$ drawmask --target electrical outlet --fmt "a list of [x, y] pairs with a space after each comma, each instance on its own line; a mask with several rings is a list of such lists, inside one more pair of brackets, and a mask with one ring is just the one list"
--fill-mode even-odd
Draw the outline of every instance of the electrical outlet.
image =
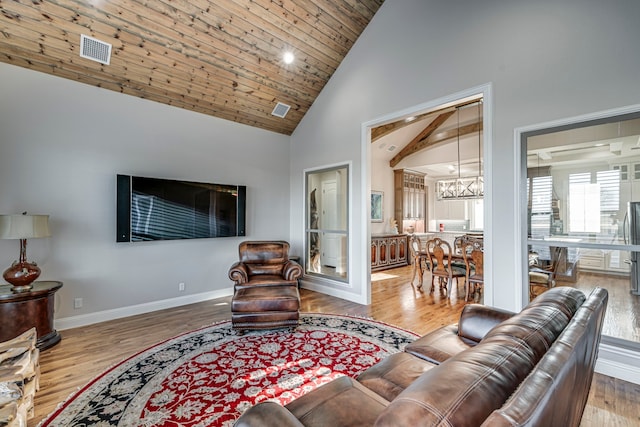
[[74, 301], [74, 309], [77, 309], [82, 308], [83, 304], [83, 299], [81, 298], [75, 298]]
[[183, 282], [179, 283], [179, 291], [185, 291], [185, 284], [186, 283]]

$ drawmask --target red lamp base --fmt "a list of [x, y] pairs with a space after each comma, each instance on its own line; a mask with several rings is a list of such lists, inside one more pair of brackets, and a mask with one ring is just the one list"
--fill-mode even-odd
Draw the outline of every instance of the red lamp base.
[[15, 261], [3, 274], [3, 278], [12, 285], [12, 291], [17, 292], [22, 292], [30, 290], [32, 287], [32, 282], [36, 280], [40, 276], [41, 272], [40, 268], [35, 263], [23, 262], [19, 262]]

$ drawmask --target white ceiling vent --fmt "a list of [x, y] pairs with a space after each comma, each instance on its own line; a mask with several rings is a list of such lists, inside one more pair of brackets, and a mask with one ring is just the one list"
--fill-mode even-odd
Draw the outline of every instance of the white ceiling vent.
[[81, 34], [80, 55], [81, 57], [96, 61], [104, 64], [109, 65], [112, 45], [94, 38]]
[[291, 106], [278, 102], [274, 108], [271, 114], [278, 117], [283, 118], [285, 117], [288, 112]]

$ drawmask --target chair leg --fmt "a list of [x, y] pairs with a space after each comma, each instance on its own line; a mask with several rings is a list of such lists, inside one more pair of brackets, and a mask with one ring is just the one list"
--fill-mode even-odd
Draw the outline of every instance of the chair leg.
[[417, 266], [416, 261], [414, 258], [413, 275], [412, 273], [411, 283], [413, 286], [413, 282], [415, 278], [417, 271]]

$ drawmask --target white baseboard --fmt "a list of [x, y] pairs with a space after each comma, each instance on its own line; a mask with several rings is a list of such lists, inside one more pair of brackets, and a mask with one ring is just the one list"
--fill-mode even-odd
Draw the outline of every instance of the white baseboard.
[[233, 295], [233, 289], [226, 289], [174, 298], [135, 305], [70, 317], [55, 319], [54, 324], [56, 329], [62, 330], [89, 325], [102, 322], [165, 309], [177, 307]]
[[595, 371], [601, 374], [619, 379], [636, 384], [640, 384], [640, 352], [600, 342], [598, 358], [596, 364]]

